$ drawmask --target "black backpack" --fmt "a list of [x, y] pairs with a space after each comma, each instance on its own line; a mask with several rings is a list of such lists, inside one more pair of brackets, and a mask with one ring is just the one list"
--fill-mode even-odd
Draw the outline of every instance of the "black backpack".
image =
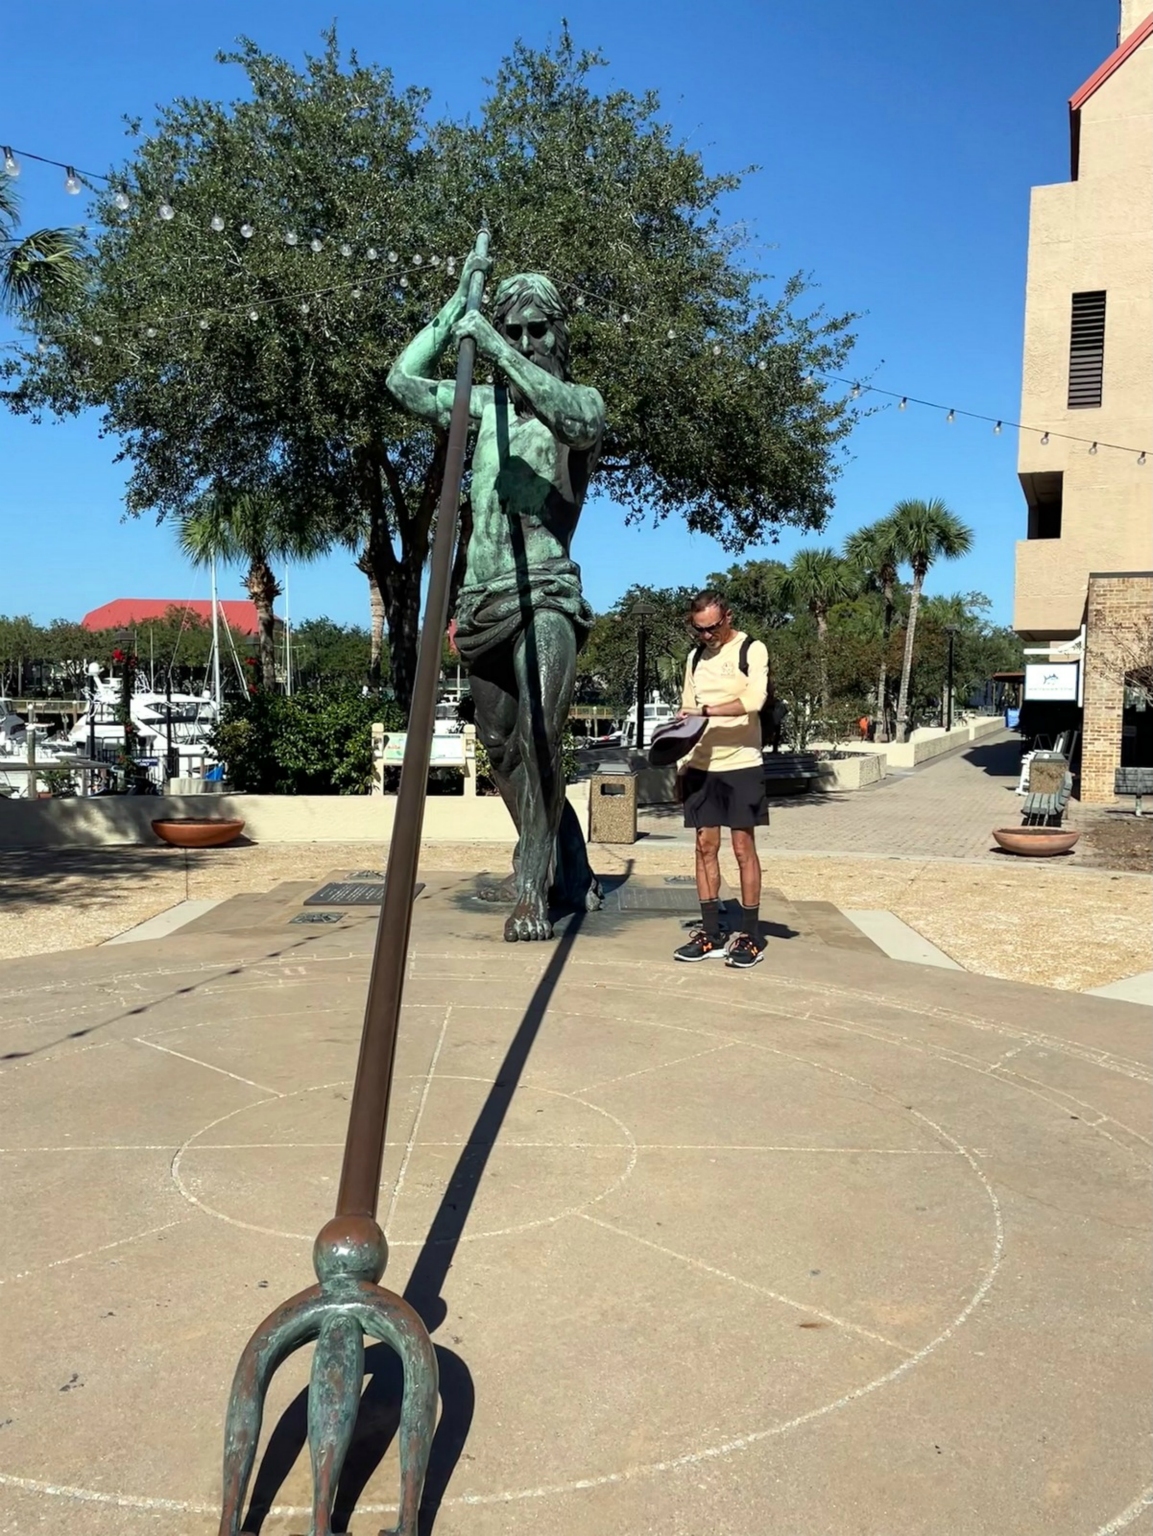
[[[762, 746], [773, 745], [786, 711], [775, 698], [770, 674], [765, 701], [759, 712]], [[738, 657], [738, 669], [747, 677], [749, 673], [748, 659], [753, 637], [746, 634], [741, 644]], [[694, 648], [691, 661], [690, 675], [695, 673], [698, 664], [705, 651], [705, 646], [701, 644]]]

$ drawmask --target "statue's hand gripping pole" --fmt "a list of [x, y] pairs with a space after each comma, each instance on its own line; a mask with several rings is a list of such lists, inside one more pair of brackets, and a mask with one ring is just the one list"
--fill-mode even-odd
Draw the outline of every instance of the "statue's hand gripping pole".
[[[423, 1321], [403, 1299], [378, 1285], [387, 1263], [387, 1243], [376, 1216], [420, 844], [470, 410], [475, 341], [467, 336], [460, 344], [451, 419], [409, 723], [347, 1133], [336, 1214], [319, 1232], [313, 1254], [318, 1283], [287, 1301], [260, 1325], [244, 1350], [233, 1383], [226, 1417], [223, 1505], [219, 1536], [238, 1536], [255, 1458], [268, 1385], [278, 1365], [303, 1344], [316, 1340], [309, 1393], [308, 1432], [314, 1484], [311, 1536], [330, 1536], [333, 1502], [358, 1413], [363, 1380], [364, 1333], [388, 1343], [402, 1359], [404, 1378], [399, 1434], [401, 1485], [397, 1525], [386, 1536], [417, 1536], [417, 1517], [436, 1421], [438, 1382], [435, 1352]], [[467, 309], [479, 308], [485, 275], [479, 270], [471, 278]], [[487, 257], [488, 230], [480, 230], [473, 250]]]

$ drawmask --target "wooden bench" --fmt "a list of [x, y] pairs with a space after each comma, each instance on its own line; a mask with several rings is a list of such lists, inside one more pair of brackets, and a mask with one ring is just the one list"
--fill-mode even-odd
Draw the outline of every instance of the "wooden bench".
[[1132, 796], [1135, 800], [1135, 815], [1142, 816], [1142, 799], [1144, 795], [1153, 795], [1153, 767], [1145, 766], [1118, 767], [1115, 771], [1114, 792], [1117, 797]]
[[1038, 752], [1033, 754], [1029, 767], [1028, 786], [1022, 806], [1023, 825], [1059, 826], [1072, 791], [1073, 779], [1063, 755], [1057, 752]]
[[775, 786], [787, 783], [798, 784], [802, 790], [807, 790], [812, 782], [819, 781], [822, 776], [816, 757], [807, 753], [766, 753], [763, 759], [766, 788], [770, 793]]

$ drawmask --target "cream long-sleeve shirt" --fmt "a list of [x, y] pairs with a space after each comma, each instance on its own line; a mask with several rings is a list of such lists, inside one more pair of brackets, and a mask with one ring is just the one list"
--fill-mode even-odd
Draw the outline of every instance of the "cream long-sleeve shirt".
[[709, 719], [704, 732], [686, 762], [686, 766], [707, 771], [728, 771], [762, 765], [762, 738], [759, 712], [766, 700], [768, 685], [768, 652], [762, 641], [751, 640], [747, 656], [748, 675], [740, 670], [740, 650], [747, 636], [739, 631], [714, 652], [703, 651], [694, 672], [692, 664], [695, 647], [687, 659], [681, 705], [687, 710], [739, 700], [746, 713]]

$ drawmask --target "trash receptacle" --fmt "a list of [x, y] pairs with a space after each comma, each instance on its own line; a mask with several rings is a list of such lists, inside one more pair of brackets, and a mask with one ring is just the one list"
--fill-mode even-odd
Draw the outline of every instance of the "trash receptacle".
[[630, 771], [620, 773], [604, 773], [591, 775], [590, 786], [588, 842], [593, 843], [631, 844], [637, 840], [637, 775]]

